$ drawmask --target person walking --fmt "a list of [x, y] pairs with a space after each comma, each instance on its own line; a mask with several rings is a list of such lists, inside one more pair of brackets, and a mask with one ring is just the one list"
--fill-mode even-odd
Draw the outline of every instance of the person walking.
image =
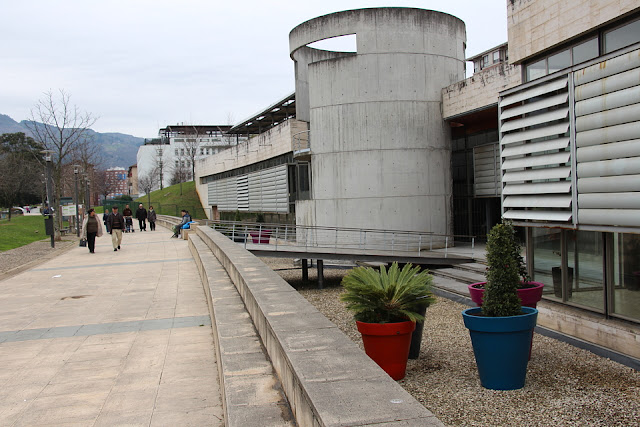
[[123, 231], [125, 227], [125, 220], [122, 214], [118, 213], [118, 206], [112, 206], [112, 212], [108, 218], [108, 227], [112, 236], [112, 243], [115, 251], [121, 248], [120, 247], [122, 240]]
[[157, 217], [156, 211], [154, 210], [153, 206], [150, 206], [149, 209], [147, 216], [147, 219], [149, 223], [150, 229], [150, 231], [155, 231], [155, 224]]
[[137, 210], [135, 215], [139, 222], [139, 227], [140, 231], [146, 231], [146, 220], [148, 216], [147, 210], [144, 208], [143, 204], [139, 204], [139, 206]]
[[133, 227], [133, 214], [128, 204], [126, 204], [122, 214], [125, 219], [125, 232], [135, 232], [134, 228]]
[[174, 238], [172, 237], [178, 238], [180, 233], [180, 231], [183, 227], [185, 225], [191, 221], [191, 217], [187, 211], [183, 209], [182, 211], [181, 209], [182, 217], [182, 221], [180, 224], [176, 225], [173, 226], [173, 230], [174, 234], [170, 237]]
[[110, 212], [105, 207], [105, 211], [103, 215], [103, 220], [106, 230], [107, 233], [110, 233], [110, 230], [108, 224], [108, 219], [110, 215]]
[[84, 218], [83, 222], [82, 227], [81, 239], [86, 239], [88, 248], [90, 253], [95, 253], [95, 241], [96, 237], [101, 237], [103, 234], [103, 229], [102, 224], [98, 217], [97, 217], [94, 209], [90, 208], [87, 213], [88, 213]]

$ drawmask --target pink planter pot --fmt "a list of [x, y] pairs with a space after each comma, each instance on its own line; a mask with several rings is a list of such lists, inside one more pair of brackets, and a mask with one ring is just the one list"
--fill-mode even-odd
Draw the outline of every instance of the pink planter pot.
[[271, 235], [271, 230], [263, 230], [259, 232], [257, 231], [253, 231], [249, 233], [252, 238], [253, 243], [264, 244], [269, 244], [270, 239]]
[[[518, 289], [517, 292], [523, 306], [534, 308], [537, 308], [537, 302], [541, 300], [544, 284], [542, 283], [532, 281], [528, 284], [533, 286], [529, 288]], [[478, 282], [467, 286], [472, 300], [474, 302], [480, 307], [482, 306], [485, 282]]]

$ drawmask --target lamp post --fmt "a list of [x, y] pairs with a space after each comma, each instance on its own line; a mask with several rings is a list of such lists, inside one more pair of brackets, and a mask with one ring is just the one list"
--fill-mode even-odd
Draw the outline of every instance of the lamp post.
[[80, 235], [79, 211], [78, 208], [78, 174], [80, 170], [80, 166], [78, 165], [73, 165], [74, 170], [75, 184], [75, 218], [77, 237], [81, 236]]
[[90, 195], [91, 195], [90, 188], [90, 182], [89, 175], [87, 175], [86, 178], [86, 187], [85, 200], [86, 208], [87, 212], [88, 210], [91, 206]]
[[[53, 213], [52, 209], [53, 197], [53, 190], [52, 167], [52, 154], [55, 152], [52, 150], [42, 150], [46, 164], [45, 172], [46, 186], [47, 198], [49, 213], [50, 216], [49, 221], [51, 221], [52, 228], [51, 233], [51, 247], [55, 249], [55, 233], [53, 225]], [[46, 217], [44, 221], [47, 221]]]
[[162, 160], [163, 150], [159, 147], [157, 150], [160, 179], [160, 189], [163, 189], [163, 158]]

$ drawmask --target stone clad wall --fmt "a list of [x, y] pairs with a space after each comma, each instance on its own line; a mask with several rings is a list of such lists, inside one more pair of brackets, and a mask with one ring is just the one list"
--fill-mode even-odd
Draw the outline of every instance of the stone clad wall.
[[447, 87], [442, 90], [442, 103], [443, 117], [445, 120], [452, 117], [493, 105], [497, 105], [498, 99], [498, 92], [521, 84], [521, 67], [517, 65], [511, 65], [503, 63], [496, 66], [483, 70], [464, 80], [453, 84]]
[[507, 12], [509, 51], [509, 58], [511, 63], [519, 63], [529, 57], [580, 35], [612, 20], [639, 7], [638, 0], [602, 0], [585, 2], [584, 0], [508, 0], [507, 5]]

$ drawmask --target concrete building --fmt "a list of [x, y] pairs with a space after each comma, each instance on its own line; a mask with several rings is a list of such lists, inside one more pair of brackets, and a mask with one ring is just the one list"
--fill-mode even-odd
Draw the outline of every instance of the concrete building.
[[[399, 230], [428, 230], [441, 235], [451, 234], [453, 230], [451, 218], [452, 190], [450, 176], [450, 152], [448, 129], [441, 116], [441, 88], [464, 78], [466, 36], [464, 23], [456, 17], [435, 11], [401, 8], [377, 8], [346, 11], [315, 18], [296, 27], [290, 32], [290, 50], [296, 71], [297, 120], [309, 121], [311, 145], [310, 158], [313, 181], [310, 199], [296, 203], [296, 223], [303, 225], [350, 227]], [[346, 34], [356, 34], [357, 53], [319, 51], [308, 46], [314, 42]]]
[[161, 188], [160, 181], [162, 181], [162, 187], [169, 186], [172, 182], [187, 181], [192, 180], [192, 163], [196, 160], [215, 154], [238, 143], [238, 139], [225, 133], [232, 127], [228, 125], [170, 125], [159, 130], [159, 138], [148, 140], [138, 150], [137, 157], [138, 177], [153, 175], [156, 184], [154, 188]]
[[[199, 160], [196, 166], [198, 178], [196, 182], [198, 193], [211, 218], [218, 219], [233, 219], [236, 211], [255, 214], [264, 213], [268, 222], [295, 223], [295, 200], [309, 196], [309, 170], [305, 161], [294, 161], [294, 151], [299, 151], [306, 147], [307, 123], [294, 119], [296, 110], [294, 94], [291, 94], [230, 128], [226, 133], [239, 143], [229, 149], [212, 156]], [[294, 138], [296, 134], [303, 139]], [[304, 146], [297, 145], [302, 141]]]
[[[466, 59], [473, 64], [474, 75], [464, 79], [465, 26], [458, 18], [438, 12], [405, 8], [381, 8], [340, 12], [312, 19], [290, 31], [290, 52], [295, 64], [296, 92], [230, 130], [250, 135], [246, 143], [198, 162], [198, 192], [214, 218], [237, 211], [273, 213], [272, 220], [308, 225], [428, 231], [439, 234], [484, 236], [503, 217], [513, 220], [526, 238], [529, 273], [533, 278], [546, 284], [539, 324], [638, 358], [640, 313], [640, 102], [640, 7], [633, 1], [515, 0], [508, 1], [508, 42]], [[323, 39], [355, 33], [358, 52], [332, 52], [309, 48], [309, 44]], [[296, 110], [279, 117], [285, 102]]]
[[511, 219], [526, 232], [528, 272], [535, 280], [545, 283], [544, 300], [566, 307], [565, 311], [555, 312], [543, 305], [538, 324], [640, 358], [637, 324], [640, 320], [640, 148], [638, 136], [640, 116], [640, 11], [637, 2], [540, 0], [535, 2], [515, 0], [508, 3], [508, 62], [485, 64], [483, 58], [506, 45], [473, 57], [477, 72], [472, 77], [443, 89], [443, 114], [452, 131], [455, 231], [459, 233], [481, 234], [501, 216]]
[[138, 174], [137, 165], [131, 165], [128, 170], [128, 183], [127, 181], [128, 189], [128, 194], [134, 199], [138, 197], [139, 190], [138, 185]]

